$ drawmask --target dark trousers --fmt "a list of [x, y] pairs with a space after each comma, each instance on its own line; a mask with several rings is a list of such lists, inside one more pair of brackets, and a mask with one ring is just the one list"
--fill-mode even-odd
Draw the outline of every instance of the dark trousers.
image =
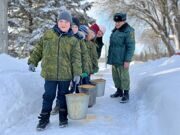
[[81, 78], [80, 82], [81, 83], [77, 85], [76, 89], [76, 93], [79, 93], [78, 85], [79, 87], [79, 85], [90, 84], [90, 76], [86, 76], [88, 77]]
[[[78, 86], [81, 85], [86, 84], [90, 84], [90, 76], [86, 76], [88, 77], [81, 78], [80, 83], [76, 85], [74, 81], [73, 83], [72, 81], [73, 85], [70, 89], [69, 92], [71, 93], [75, 93], [73, 92], [78, 93], [79, 93], [79, 91]], [[56, 106], [60, 107], [58, 106], [60, 106], [59, 102], [60, 103], [57, 95], [56, 102]], [[77, 88], [74, 88], [75, 87]]]
[[82, 84], [90, 84], [90, 76], [89, 76], [82, 78], [81, 83]]
[[40, 112], [45, 113], [50, 113], [52, 109], [52, 105], [54, 100], [56, 96], [56, 90], [58, 86], [57, 97], [58, 100], [57, 101], [61, 109], [63, 109], [67, 110], [67, 106], [66, 102], [65, 95], [69, 93], [69, 90], [68, 90], [70, 83], [70, 81], [53, 81], [45, 80], [45, 82], [44, 87], [45, 91], [43, 95], [43, 98], [42, 111]]

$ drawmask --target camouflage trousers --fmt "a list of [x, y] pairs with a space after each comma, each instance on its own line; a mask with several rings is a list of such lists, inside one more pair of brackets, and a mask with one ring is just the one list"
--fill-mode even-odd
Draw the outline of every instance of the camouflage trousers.
[[123, 90], [130, 90], [130, 80], [129, 73], [129, 69], [126, 69], [122, 66], [117, 66], [119, 67], [115, 66], [112, 66], [112, 75], [114, 83], [116, 88], [119, 88]]

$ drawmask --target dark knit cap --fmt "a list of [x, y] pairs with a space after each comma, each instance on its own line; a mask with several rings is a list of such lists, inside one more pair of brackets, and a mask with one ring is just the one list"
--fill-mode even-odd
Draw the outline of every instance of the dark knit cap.
[[80, 26], [80, 22], [78, 18], [74, 17], [72, 19], [72, 23], [77, 26], [79, 27]]
[[126, 13], [116, 13], [114, 16], [113, 20], [116, 22], [125, 21], [126, 19]]
[[69, 12], [65, 10], [63, 11], [61, 11], [58, 17], [58, 21], [61, 20], [65, 20], [71, 23], [72, 25], [72, 17], [70, 13], [71, 12]]

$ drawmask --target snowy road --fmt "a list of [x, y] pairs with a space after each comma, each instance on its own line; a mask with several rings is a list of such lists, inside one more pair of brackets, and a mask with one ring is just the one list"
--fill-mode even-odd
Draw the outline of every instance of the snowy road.
[[[112, 78], [109, 70], [104, 70], [106, 71], [101, 72], [97, 75], [97, 79], [101, 77], [106, 79], [107, 80], [105, 96], [103, 97], [98, 97], [95, 105], [91, 108], [89, 108], [87, 118], [83, 120], [69, 120], [69, 125], [67, 128], [63, 128], [63, 129], [58, 127], [58, 115], [54, 116], [51, 117], [51, 122], [47, 130], [40, 132], [36, 131], [35, 128], [37, 124], [37, 120], [38, 110], [35, 110], [36, 113], [30, 115], [26, 118], [22, 117], [22, 120], [18, 121], [14, 126], [8, 128], [3, 134], [4, 135], [16, 135], [34, 135], [38, 134], [49, 135], [49, 134], [54, 135], [59, 135], [57, 134], [66, 135], [72, 135], [70, 134], [77, 135], [111, 135], [134, 135], [136, 124], [136, 101], [134, 96], [131, 96], [131, 99], [129, 103], [125, 104], [121, 104], [119, 98], [117, 99], [112, 99], [108, 96], [115, 91], [115, 89], [113, 85]], [[135, 94], [133, 92], [133, 90], [131, 94]]]

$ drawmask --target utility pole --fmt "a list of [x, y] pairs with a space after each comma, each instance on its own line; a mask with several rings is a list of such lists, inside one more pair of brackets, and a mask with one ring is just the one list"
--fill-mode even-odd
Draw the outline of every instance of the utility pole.
[[8, 31], [7, 27], [8, 29], [7, 18], [7, 1], [9, 0], [0, 0], [0, 53], [8, 53]]

